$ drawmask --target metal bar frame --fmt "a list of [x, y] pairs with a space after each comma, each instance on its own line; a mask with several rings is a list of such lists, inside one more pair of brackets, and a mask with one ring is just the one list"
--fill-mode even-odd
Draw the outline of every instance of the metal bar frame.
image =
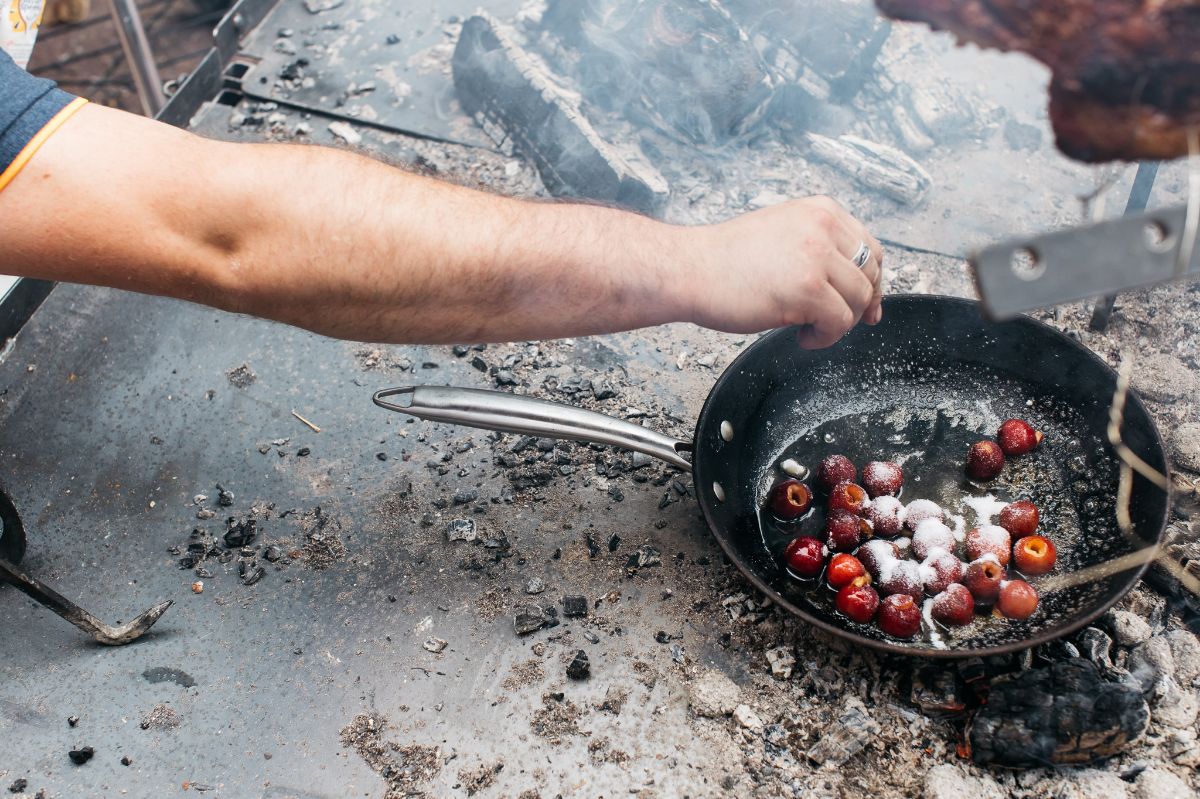
[[[1141, 162], [1138, 166], [1124, 212], [1126, 216], [1140, 213], [1146, 209], [1156, 178], [1159, 166], [1159, 162]], [[1106, 330], [1115, 307], [1117, 295], [1113, 294], [1102, 297], [1096, 302], [1089, 325], [1090, 330], [1100, 332]]]
[[156, 116], [166, 103], [161, 80], [142, 21], [134, 0], [108, 0], [120, 43], [125, 54], [145, 115], [151, 117]]

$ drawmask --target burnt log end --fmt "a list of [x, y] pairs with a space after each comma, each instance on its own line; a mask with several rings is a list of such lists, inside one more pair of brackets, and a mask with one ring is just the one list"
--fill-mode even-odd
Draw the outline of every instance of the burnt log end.
[[1131, 686], [1105, 680], [1095, 665], [1081, 657], [1059, 662], [1049, 666], [999, 678], [994, 681], [987, 704], [972, 718], [967, 730], [973, 758], [977, 763], [1013, 767], [1038, 767], [1069, 764], [1085, 764], [1111, 757], [1142, 736], [1149, 722], [1149, 709], [1141, 693]]

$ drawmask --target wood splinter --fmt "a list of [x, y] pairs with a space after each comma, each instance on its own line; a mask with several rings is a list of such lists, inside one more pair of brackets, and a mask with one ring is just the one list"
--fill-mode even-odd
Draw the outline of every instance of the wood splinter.
[[310, 421], [293, 409], [291, 413], [294, 417], [316, 433], [320, 433], [322, 429]]

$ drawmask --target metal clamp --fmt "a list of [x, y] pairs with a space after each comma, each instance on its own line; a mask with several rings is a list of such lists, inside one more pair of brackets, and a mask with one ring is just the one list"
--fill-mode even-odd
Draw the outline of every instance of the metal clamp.
[[1008, 319], [1021, 312], [1147, 286], [1200, 273], [1200, 247], [1193, 249], [1190, 261], [1182, 271], [1177, 269], [1180, 247], [1184, 243], [1186, 207], [1180, 205], [1026, 239], [1014, 240], [984, 249], [970, 258], [985, 311], [994, 319]]
[[[627, 421], [573, 406], [501, 392], [451, 387], [420, 386], [384, 389], [373, 394], [373, 402], [380, 407], [426, 420], [456, 424], [485, 429], [557, 439], [584, 441], [611, 445], [644, 453], [690, 473], [692, 464], [680, 454], [691, 450], [691, 444]], [[408, 397], [408, 405], [386, 401], [390, 397]]]

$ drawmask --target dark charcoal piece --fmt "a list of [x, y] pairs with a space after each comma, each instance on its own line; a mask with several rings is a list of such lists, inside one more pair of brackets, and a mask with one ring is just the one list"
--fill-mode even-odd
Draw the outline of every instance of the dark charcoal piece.
[[14, 794], [23, 792], [27, 786], [28, 783], [26, 779], [22, 778], [17, 778], [9, 787], [9, 792]]
[[581, 680], [588, 678], [590, 674], [590, 662], [586, 653], [582, 650], [578, 650], [569, 664], [566, 669], [566, 674], [570, 679]]
[[227, 521], [229, 529], [224, 535], [224, 541], [226, 546], [231, 549], [238, 549], [254, 541], [257, 535], [257, 522], [254, 518], [240, 519], [231, 516]]
[[69, 750], [68, 755], [72, 762], [77, 765], [82, 765], [91, 760], [95, 753], [94, 747], [89, 746], [85, 746], [77, 750]]
[[583, 617], [587, 616], [588, 612], [588, 604], [587, 600], [584, 596], [576, 595], [564, 596], [562, 600], [563, 610], [563, 615], [568, 618]]
[[846, 709], [834, 724], [827, 726], [822, 733], [821, 737], [806, 753], [809, 760], [818, 765], [826, 764], [841, 765], [859, 752], [879, 734], [880, 725], [860, 707], [851, 706]]
[[254, 585], [266, 575], [265, 568], [252, 559], [251, 561], [242, 561], [239, 566], [239, 575], [243, 584], [247, 586]]
[[661, 565], [661, 553], [655, 548], [649, 545], [645, 545], [629, 556], [626, 565], [626, 571], [631, 575], [636, 573], [639, 569]]
[[546, 187], [556, 196], [584, 197], [652, 214], [660, 210], [668, 198], [669, 188], [664, 178], [648, 163], [627, 160], [597, 134], [574, 100], [517, 42], [511, 30], [489, 15], [481, 13], [465, 21], [452, 60], [453, 78], [459, 102], [493, 140], [510, 144], [535, 163]]
[[541, 608], [535, 605], [524, 605], [517, 608], [514, 617], [514, 629], [518, 635], [525, 635], [533, 632], [547, 625], [550, 621]]
[[932, 715], [958, 713], [965, 709], [966, 704], [963, 695], [962, 687], [955, 671], [949, 666], [928, 666], [913, 673], [910, 697], [911, 703], [926, 713]]
[[218, 493], [218, 502], [220, 506], [228, 507], [233, 505], [235, 497], [233, 493], [219, 484], [217, 485]]
[[973, 759], [978, 763], [1020, 768], [1089, 763], [1115, 755], [1142, 736], [1149, 722], [1148, 706], [1138, 690], [1122, 684], [1104, 681], [1094, 663], [1077, 658], [1017, 674], [998, 678], [993, 682], [988, 702], [966, 728]]
[[283, 550], [277, 545], [273, 544], [266, 547], [263, 553], [263, 557], [269, 562], [276, 562], [282, 559], [284, 555]]

